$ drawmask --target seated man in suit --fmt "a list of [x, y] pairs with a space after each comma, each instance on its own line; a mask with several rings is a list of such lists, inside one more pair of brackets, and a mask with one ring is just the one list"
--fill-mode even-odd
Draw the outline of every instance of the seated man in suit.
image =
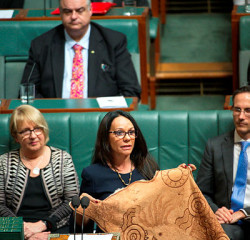
[[233, 95], [233, 106], [232, 108], [235, 130], [208, 140], [197, 178], [197, 183], [207, 200], [219, 221], [230, 239], [237, 240], [249, 239], [249, 232], [247, 237], [246, 231], [250, 224], [249, 220], [250, 212], [250, 148], [247, 148], [250, 143], [250, 86], [246, 86], [235, 91]]
[[60, 0], [60, 12], [62, 24], [43, 34], [32, 41], [29, 54], [29, 58], [24, 71], [22, 82], [26, 82], [31, 73], [31, 82], [34, 82], [36, 87], [36, 98], [82, 98], [108, 96], [122, 95], [126, 97], [136, 97], [140, 98], [141, 91], [131, 57], [126, 47], [127, 45], [126, 38], [123, 34], [103, 27], [95, 23], [89, 22], [92, 14], [90, 0]]

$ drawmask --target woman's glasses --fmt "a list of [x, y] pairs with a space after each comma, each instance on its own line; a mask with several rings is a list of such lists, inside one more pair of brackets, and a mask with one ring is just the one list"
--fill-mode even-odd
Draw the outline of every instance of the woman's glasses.
[[137, 133], [136, 130], [130, 130], [126, 132], [127, 131], [120, 130], [116, 130], [118, 131], [109, 131], [109, 133], [114, 133], [116, 137], [122, 139], [128, 134], [131, 139], [135, 139], [137, 137]]
[[43, 128], [39, 127], [35, 127], [33, 130], [29, 129], [25, 129], [17, 133], [19, 134], [24, 138], [28, 138], [31, 134], [32, 132], [36, 133], [34, 134], [37, 135], [37, 136], [43, 133]]

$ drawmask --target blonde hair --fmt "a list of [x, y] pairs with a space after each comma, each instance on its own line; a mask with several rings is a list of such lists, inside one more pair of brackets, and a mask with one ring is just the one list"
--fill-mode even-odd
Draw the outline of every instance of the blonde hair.
[[45, 145], [49, 140], [49, 130], [48, 125], [44, 117], [39, 110], [29, 105], [22, 105], [18, 107], [13, 111], [13, 112], [10, 119], [10, 124], [9, 126], [10, 132], [13, 138], [16, 138], [17, 134], [17, 130], [19, 125], [21, 124], [25, 121], [30, 122], [43, 129], [44, 134], [45, 138]]

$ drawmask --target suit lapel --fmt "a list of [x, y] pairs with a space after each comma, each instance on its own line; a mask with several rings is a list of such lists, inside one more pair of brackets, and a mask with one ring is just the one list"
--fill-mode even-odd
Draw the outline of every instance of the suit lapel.
[[96, 28], [92, 23], [91, 26], [91, 31], [89, 41], [88, 63], [88, 95], [89, 97], [94, 96], [95, 89], [98, 73], [100, 69], [102, 56], [101, 55], [102, 52], [100, 50], [100, 43], [103, 39], [102, 37]]
[[222, 145], [223, 164], [224, 171], [227, 179], [228, 187], [227, 191], [228, 193], [228, 199], [230, 203], [230, 201], [232, 192], [233, 180], [233, 165], [234, 147], [234, 132], [230, 132], [230, 135], [227, 135], [223, 144]]
[[61, 98], [62, 96], [62, 86], [63, 82], [64, 66], [64, 50], [65, 42], [64, 29], [62, 25], [60, 26], [62, 27], [58, 28], [58, 34], [55, 35], [55, 39], [53, 41], [53, 45], [51, 49], [52, 63], [53, 77], [56, 95], [57, 98]]

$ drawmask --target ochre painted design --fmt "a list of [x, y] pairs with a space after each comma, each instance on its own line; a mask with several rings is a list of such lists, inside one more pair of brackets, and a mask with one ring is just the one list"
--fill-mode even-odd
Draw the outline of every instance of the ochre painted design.
[[[137, 181], [110, 196], [106, 199], [97, 203], [91, 202], [84, 214], [95, 221], [104, 232], [119, 232], [121, 235], [121, 240], [178, 240], [182, 239], [189, 240], [229, 240], [226, 235], [207, 202], [197, 186], [189, 169], [177, 168], [169, 170], [158, 171], [153, 179], [149, 181]], [[77, 210], [78, 214], [82, 214], [82, 209], [80, 206]]]

